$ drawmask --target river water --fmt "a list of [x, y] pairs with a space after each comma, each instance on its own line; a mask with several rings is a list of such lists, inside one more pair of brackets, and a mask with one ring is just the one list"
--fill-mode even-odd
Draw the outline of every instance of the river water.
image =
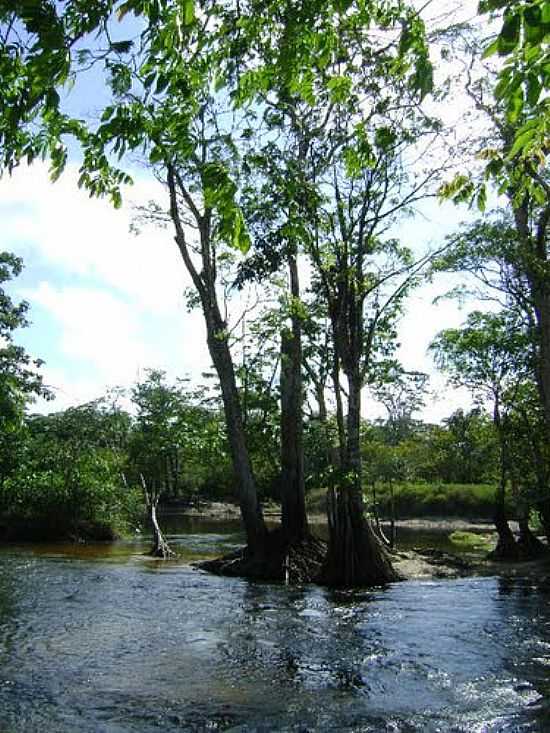
[[241, 541], [233, 524], [194, 522], [170, 537], [181, 557], [172, 563], [143, 558], [144, 543], [139, 540], [111, 545], [7, 547], [0, 551], [0, 733], [104, 733], [178, 731], [468, 731], [550, 731], [550, 588], [546, 580], [477, 577], [455, 580], [409, 581], [366, 592], [334, 592], [318, 587], [300, 588], [214, 577], [192, 568], [188, 560], [230, 548]]

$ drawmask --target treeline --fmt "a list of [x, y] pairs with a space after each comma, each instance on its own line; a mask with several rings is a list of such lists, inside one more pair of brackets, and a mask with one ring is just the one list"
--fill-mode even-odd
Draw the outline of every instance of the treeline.
[[[365, 515], [364, 480], [377, 461], [365, 461], [363, 409], [366, 388], [382, 396], [406, 375], [396, 362], [398, 322], [413, 288], [435, 271], [469, 272], [488, 298], [493, 291], [498, 313], [471, 315], [463, 329], [443, 331], [432, 347], [440, 366], [481, 401], [491, 400], [500, 473], [495, 518], [501, 556], [511, 557], [518, 549], [506, 513], [506, 494], [516, 495], [526, 538], [530, 508], [535, 508], [550, 534], [550, 304], [548, 234], [550, 217], [547, 131], [549, 74], [545, 41], [549, 26], [547, 1], [481, 3], [475, 23], [403, 2], [252, 2], [144, 0], [90, 4], [85, 13], [75, 0], [62, 4], [44, 0], [0, 10], [0, 67], [6, 102], [0, 109], [0, 171], [10, 172], [20, 163], [48, 157], [53, 181], [64, 172], [70, 147], [82, 155], [78, 185], [119, 205], [137, 155], [147, 160], [152, 174], [163, 188], [158, 201], [141, 207], [141, 223], [168, 226], [189, 279], [188, 305], [202, 310], [210, 358], [219, 383], [225, 427], [247, 544], [238, 562], [231, 557], [216, 570], [266, 578], [280, 578], [289, 558], [299, 581], [317, 579], [334, 586], [375, 585], [398, 579], [376, 531]], [[478, 207], [484, 217], [432, 251], [420, 251], [414, 227], [402, 227], [421, 201], [437, 196]], [[313, 452], [307, 450], [309, 393], [313, 391], [320, 428], [315, 450], [324, 457], [329, 546], [322, 548], [308, 530], [305, 499]], [[85, 88], [91, 67], [103, 94], [92, 120], [84, 121], [67, 106], [69, 88]], [[159, 492], [153, 482], [180, 480], [180, 471], [157, 463], [148, 479], [144, 439], [135, 464], [152, 510]], [[281, 529], [270, 532], [262, 514], [261, 493], [268, 485], [278, 485], [282, 508]], [[235, 314], [230, 303], [248, 301], [265, 304], [264, 313]], [[449, 126], [448, 109], [458, 105], [463, 115]], [[496, 192], [505, 211], [486, 211]], [[413, 393], [424, 389], [413, 377]]]
[[[159, 495], [161, 504], [191, 505], [204, 500], [234, 501], [237, 493], [220, 398], [204, 388], [193, 389], [184, 381], [169, 383], [162, 371], [151, 370], [128, 393], [117, 389], [94, 401], [47, 415], [25, 414], [2, 435], [4, 446], [10, 449], [3, 457], [0, 479], [1, 523], [7, 538], [80, 538], [111, 539], [118, 533], [130, 533], [145, 523], [144, 487]], [[460, 514], [462, 510], [474, 516], [490, 513], [498, 467], [496, 438], [491, 419], [478, 409], [468, 413], [456, 412], [441, 427], [407, 419], [362, 423], [361, 447], [364, 458], [364, 492], [371, 511], [390, 512], [388, 491], [409, 486], [408, 506], [397, 507], [397, 515], [439, 511]], [[262, 409], [250, 406], [246, 422], [252, 462], [262, 500], [280, 501], [280, 438], [278, 413], [266, 415]], [[333, 418], [323, 423], [316, 414], [305, 421], [306, 491], [322, 511], [331, 468], [330, 457], [335, 426]], [[483, 493], [477, 499], [471, 487], [461, 487], [462, 505], [452, 501], [453, 484], [482, 484]], [[431, 486], [437, 487], [439, 503], [429, 506]], [[251, 406], [256, 400], [254, 393], [249, 395]], [[411, 490], [417, 501], [411, 504]]]

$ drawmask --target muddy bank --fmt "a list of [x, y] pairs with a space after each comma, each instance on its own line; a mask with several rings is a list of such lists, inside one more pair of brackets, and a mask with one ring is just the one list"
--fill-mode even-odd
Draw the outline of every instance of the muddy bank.
[[[396, 527], [420, 530], [450, 532], [457, 531], [494, 532], [494, 525], [485, 519], [479, 519], [436, 517], [429, 518], [403, 519], [395, 522]], [[200, 517], [207, 519], [223, 519], [240, 518], [239, 505], [231, 503], [211, 501], [204, 501], [197, 505], [180, 507], [172, 506], [166, 506], [161, 509], [164, 514], [178, 513], [185, 516]], [[280, 519], [280, 507], [274, 504], [264, 505], [264, 516], [269, 520], [276, 521]], [[309, 513], [308, 518], [311, 524], [318, 525], [326, 524], [327, 520], [325, 515], [317, 513]], [[515, 523], [511, 522], [512, 531], [516, 530]], [[386, 526], [386, 522], [382, 520], [382, 525]]]

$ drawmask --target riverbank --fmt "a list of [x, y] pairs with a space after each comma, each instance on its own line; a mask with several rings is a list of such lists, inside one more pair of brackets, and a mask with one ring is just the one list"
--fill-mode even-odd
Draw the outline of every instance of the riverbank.
[[[397, 528], [404, 528], [420, 530], [449, 532], [460, 531], [485, 533], [494, 531], [494, 525], [485, 518], [437, 517], [408, 518], [396, 520], [395, 524]], [[168, 514], [177, 513], [185, 516], [216, 520], [240, 518], [239, 506], [233, 503], [213, 501], [203, 501], [197, 506], [162, 506], [162, 514]], [[280, 517], [280, 507], [274, 504], [266, 504], [263, 509], [265, 518], [269, 521], [278, 521]], [[313, 525], [319, 525], [326, 524], [326, 515], [317, 510], [308, 512], [308, 520]], [[511, 522], [512, 529], [515, 530], [515, 523]], [[386, 522], [382, 521], [384, 527]]]
[[[397, 550], [392, 556], [392, 561], [399, 574], [406, 580], [423, 580], [477, 576], [502, 576], [525, 577], [532, 575], [550, 577], [550, 557], [532, 560], [509, 562], [490, 560], [487, 553], [496, 545], [497, 536], [493, 524], [482, 518], [478, 519], [452, 517], [404, 518], [396, 521]], [[232, 521], [241, 518], [238, 505], [221, 502], [201, 502], [200, 506], [164, 510], [167, 514], [178, 513], [198, 520], [202, 519], [215, 522]], [[323, 535], [327, 525], [326, 516], [318, 513], [309, 513], [308, 518], [312, 529]], [[264, 507], [264, 514], [268, 523], [280, 521], [280, 508], [273, 504]], [[429, 536], [436, 539], [431, 547], [427, 547]], [[513, 531], [517, 531], [517, 522], [509, 522]], [[382, 522], [383, 530], [388, 531], [387, 523]]]

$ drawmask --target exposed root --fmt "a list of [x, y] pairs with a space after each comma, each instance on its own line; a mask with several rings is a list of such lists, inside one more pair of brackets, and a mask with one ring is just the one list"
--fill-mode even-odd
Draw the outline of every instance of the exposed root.
[[162, 537], [159, 542], [155, 542], [154, 546], [151, 549], [147, 554], [152, 557], [163, 559], [169, 559], [175, 557], [175, 552], [171, 549], [166, 541]]
[[262, 553], [253, 556], [247, 547], [241, 548], [220, 558], [197, 563], [197, 567], [218, 575], [285, 582], [293, 584], [300, 584], [318, 581], [327, 551], [327, 544], [315, 536], [309, 535], [299, 540], [289, 542], [281, 530], [275, 530], [269, 533]]
[[528, 522], [525, 518], [519, 519], [519, 528], [520, 532], [517, 544], [523, 559], [530, 560], [541, 558], [550, 554], [550, 550], [548, 546], [539, 540], [529, 527]]

